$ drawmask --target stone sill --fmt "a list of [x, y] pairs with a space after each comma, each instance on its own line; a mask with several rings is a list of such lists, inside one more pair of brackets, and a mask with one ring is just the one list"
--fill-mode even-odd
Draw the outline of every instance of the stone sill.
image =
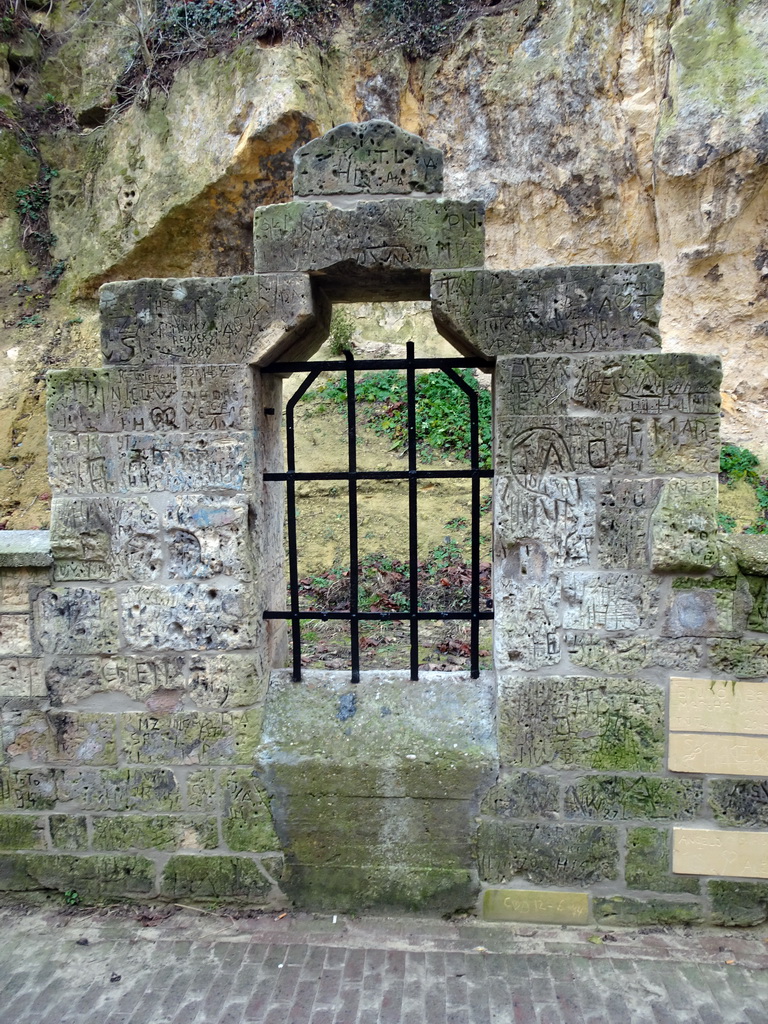
[[50, 531], [44, 530], [7, 530], [0, 532], [0, 567], [50, 566], [52, 562], [50, 547]]

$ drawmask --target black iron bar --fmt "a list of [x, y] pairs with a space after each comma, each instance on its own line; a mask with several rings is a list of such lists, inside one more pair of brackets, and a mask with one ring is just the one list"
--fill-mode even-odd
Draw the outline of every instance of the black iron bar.
[[[406, 359], [370, 360], [360, 360], [355, 362], [355, 370], [366, 370], [395, 369], [407, 370], [410, 365], [415, 369], [443, 369], [455, 367], [465, 367], [481, 369], [490, 373], [494, 368], [493, 364], [481, 359], [441, 358], [432, 359], [428, 358], [410, 360]], [[262, 373], [290, 374], [295, 372], [324, 371], [347, 371], [347, 361], [303, 361], [278, 363], [261, 368]]]
[[480, 555], [480, 514], [479, 417], [478, 393], [453, 369], [448, 368], [443, 371], [468, 397], [470, 408], [470, 462], [472, 486], [471, 495], [471, 563], [470, 606], [472, 615], [470, 631], [470, 678], [479, 678], [479, 621], [480, 599], [479, 569]]
[[409, 601], [410, 623], [410, 677], [413, 682], [419, 679], [419, 631], [417, 614], [419, 609], [418, 592], [418, 486], [417, 467], [415, 373], [414, 342], [408, 342], [406, 346], [407, 360], [406, 374], [408, 419], [407, 428], [408, 449], [409, 517]]
[[286, 404], [286, 458], [288, 471], [287, 480], [287, 505], [289, 560], [289, 589], [291, 616], [292, 656], [292, 678], [294, 682], [301, 682], [301, 623], [298, 616], [299, 604], [299, 587], [297, 543], [295, 479], [292, 475], [295, 471], [295, 434], [294, 411], [296, 405], [317, 377], [320, 371], [309, 374]]
[[[409, 611], [383, 612], [365, 612], [359, 611], [355, 617], [361, 621], [407, 621], [411, 617]], [[318, 620], [350, 620], [350, 612], [346, 610], [327, 611], [323, 610], [307, 610], [298, 612], [298, 618], [302, 620], [309, 619]], [[468, 621], [472, 619], [473, 614], [470, 610], [465, 612], [415, 612], [415, 617], [421, 621], [428, 620], [436, 621], [441, 620], [453, 620]], [[292, 613], [288, 611], [265, 611], [262, 616], [266, 619], [287, 619], [292, 617]], [[494, 616], [493, 611], [480, 611], [477, 616], [481, 619], [491, 620]]]
[[358, 545], [357, 473], [355, 387], [355, 366], [353, 354], [347, 350], [345, 357], [347, 392], [347, 413], [349, 484], [348, 488], [349, 516], [350, 574], [350, 639], [351, 661], [351, 683], [355, 684], [359, 682], [360, 669], [359, 632], [359, 575], [360, 571]]
[[[350, 473], [343, 471], [336, 472], [300, 472], [264, 473], [264, 481], [284, 481], [290, 479], [297, 481], [344, 481], [350, 479]], [[418, 470], [418, 479], [450, 479], [471, 478], [475, 475], [472, 470]], [[398, 479], [406, 480], [411, 478], [411, 472], [407, 470], [401, 471], [366, 471], [358, 470], [354, 475], [357, 480]], [[492, 470], [479, 470], [478, 475], [482, 478], [490, 478], [494, 475]]]

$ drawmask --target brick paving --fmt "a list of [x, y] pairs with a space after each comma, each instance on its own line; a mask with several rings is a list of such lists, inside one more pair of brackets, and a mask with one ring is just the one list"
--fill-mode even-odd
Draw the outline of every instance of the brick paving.
[[122, 910], [70, 913], [0, 909], [0, 1024], [401, 1024], [768, 1024], [768, 939], [765, 931], [737, 931], [650, 929], [604, 931], [590, 928], [487, 924], [473, 920], [447, 922], [421, 917], [328, 917], [303, 914], [241, 918], [185, 910], [163, 919]]

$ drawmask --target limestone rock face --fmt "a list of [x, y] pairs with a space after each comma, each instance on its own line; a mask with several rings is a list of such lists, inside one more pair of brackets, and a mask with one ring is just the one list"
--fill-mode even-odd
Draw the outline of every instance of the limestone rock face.
[[[7, 330], [0, 345], [0, 458], [16, 458], [20, 423], [31, 440], [14, 477], [0, 480], [0, 520], [13, 527], [40, 525], [46, 515], [39, 501], [23, 512], [43, 485], [41, 403], [20, 403], [44, 365], [94, 365], [98, 351], [94, 295], [103, 282], [148, 277], [226, 276], [252, 273], [252, 215], [257, 207], [291, 200], [295, 151], [336, 125], [385, 117], [445, 154], [445, 200], [486, 204], [486, 265], [492, 272], [555, 265], [659, 263], [666, 281], [660, 328], [663, 349], [723, 357], [725, 437], [768, 452], [768, 358], [768, 7], [760, 0], [522, 0], [487, 9], [458, 32], [450, 47], [433, 60], [409, 62], [397, 51], [372, 52], [351, 5], [326, 47], [285, 42], [268, 47], [253, 39], [179, 67], [171, 81], [122, 110], [113, 105], [118, 77], [140, 46], [127, 7], [116, 5], [114, 18], [73, 20], [39, 67], [27, 63], [22, 74], [0, 65], [4, 108], [15, 113], [21, 83], [33, 105], [50, 94], [72, 106], [80, 127], [43, 133], [38, 145], [44, 161], [60, 173], [50, 181], [54, 262], [67, 261], [54, 301], [41, 324], [19, 326], [27, 311], [16, 289], [34, 278], [18, 239], [14, 191], [35, 178], [25, 154], [0, 126], [0, 179], [14, 183], [0, 194], [0, 309]], [[435, 183], [419, 179], [427, 195]]]

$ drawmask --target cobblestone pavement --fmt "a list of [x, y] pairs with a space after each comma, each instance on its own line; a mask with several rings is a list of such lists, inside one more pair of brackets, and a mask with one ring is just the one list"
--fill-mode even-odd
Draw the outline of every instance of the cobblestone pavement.
[[604, 931], [570, 927], [484, 924], [473, 920], [446, 922], [420, 917], [326, 917], [301, 914], [240, 919], [185, 910], [160, 920], [150, 912], [114, 910], [65, 914], [56, 911], [7, 909], [0, 911], [0, 1024], [399, 1024], [614, 1024], [768, 1024], [768, 940], [765, 932], [651, 929]]

